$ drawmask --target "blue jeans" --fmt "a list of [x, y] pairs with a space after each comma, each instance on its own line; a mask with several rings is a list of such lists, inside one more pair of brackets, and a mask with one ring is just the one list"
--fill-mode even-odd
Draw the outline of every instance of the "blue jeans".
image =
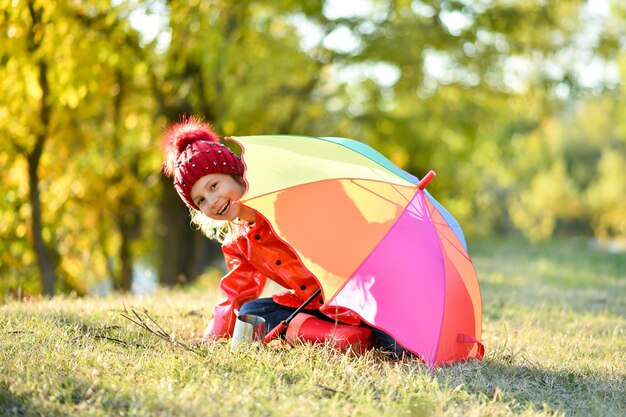
[[[239, 314], [250, 314], [262, 317], [266, 320], [266, 331], [270, 331], [282, 321], [288, 318], [296, 309], [284, 306], [274, 302], [272, 298], [261, 298], [245, 303], [241, 308]], [[362, 326], [367, 327], [371, 329], [375, 337], [374, 346], [379, 349], [394, 354], [397, 358], [401, 358], [405, 354], [411, 354], [395, 341], [389, 334], [363, 323]], [[304, 312], [326, 321], [333, 322], [330, 318], [326, 316], [316, 309], [309, 310], [305, 309]]]

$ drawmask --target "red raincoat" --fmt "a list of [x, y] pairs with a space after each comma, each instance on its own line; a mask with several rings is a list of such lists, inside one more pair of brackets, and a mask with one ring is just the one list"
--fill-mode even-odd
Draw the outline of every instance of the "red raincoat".
[[[235, 310], [239, 310], [243, 304], [261, 296], [267, 277], [289, 290], [281, 294], [277, 294], [272, 297], [275, 302], [284, 306], [297, 308], [319, 288], [319, 284], [314, 276], [305, 268], [292, 249], [275, 235], [266, 219], [257, 213], [257, 221], [249, 230], [222, 246], [226, 264], [230, 272], [221, 279], [220, 288], [225, 298], [214, 307], [212, 319], [205, 333], [205, 337], [232, 337], [235, 320]], [[347, 324], [358, 325], [361, 321], [357, 314], [344, 308], [331, 306], [327, 307], [323, 305], [323, 300], [321, 296], [310, 302], [306, 309], [317, 309], [330, 318]]]

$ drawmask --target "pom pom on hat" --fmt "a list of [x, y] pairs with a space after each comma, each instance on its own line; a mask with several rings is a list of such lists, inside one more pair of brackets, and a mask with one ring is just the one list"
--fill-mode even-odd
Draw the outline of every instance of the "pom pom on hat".
[[183, 116], [180, 122], [172, 124], [165, 133], [162, 140], [162, 147], [165, 158], [163, 164], [163, 172], [168, 176], [173, 176], [179, 157], [184, 151], [187, 146], [197, 140], [219, 143], [219, 138], [210, 125], [201, 121], [193, 116], [186, 118]]
[[172, 124], [163, 136], [162, 147], [164, 155], [163, 171], [166, 175], [174, 178], [174, 186], [182, 200], [190, 207], [199, 210], [191, 198], [191, 189], [197, 180], [206, 175], [214, 173], [243, 176], [244, 170], [244, 165], [238, 156], [228, 148], [219, 142], [219, 137], [212, 129], [210, 125], [192, 116], [187, 118], [183, 117], [180, 122]]

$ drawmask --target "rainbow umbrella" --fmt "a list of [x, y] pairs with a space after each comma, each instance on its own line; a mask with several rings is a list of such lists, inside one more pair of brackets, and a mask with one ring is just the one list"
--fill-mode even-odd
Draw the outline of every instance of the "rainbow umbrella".
[[476, 274], [466, 248], [465, 239], [458, 223], [424, 188], [430, 178], [422, 181], [400, 169], [376, 151], [361, 142], [343, 138], [280, 136], [252, 136], [231, 138], [242, 146], [242, 158], [246, 166], [247, 191], [241, 201], [266, 217], [277, 235], [293, 248], [306, 268], [318, 278], [326, 305], [346, 307], [357, 313], [365, 322], [390, 334], [405, 348], [415, 353], [430, 367], [465, 359], [482, 357], [484, 351], [481, 342], [481, 298]]

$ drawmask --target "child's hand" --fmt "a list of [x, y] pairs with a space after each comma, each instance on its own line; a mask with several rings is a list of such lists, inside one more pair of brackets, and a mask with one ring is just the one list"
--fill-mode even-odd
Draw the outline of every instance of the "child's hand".
[[218, 339], [214, 337], [207, 337], [200, 339], [196, 339], [188, 341], [187, 343], [192, 346], [205, 345], [211, 345], [215, 343]]
[[218, 336], [212, 335], [207, 331], [206, 331], [202, 338], [196, 339], [194, 339], [188, 342], [191, 346], [192, 345], [213, 344], [219, 340], [220, 339]]

